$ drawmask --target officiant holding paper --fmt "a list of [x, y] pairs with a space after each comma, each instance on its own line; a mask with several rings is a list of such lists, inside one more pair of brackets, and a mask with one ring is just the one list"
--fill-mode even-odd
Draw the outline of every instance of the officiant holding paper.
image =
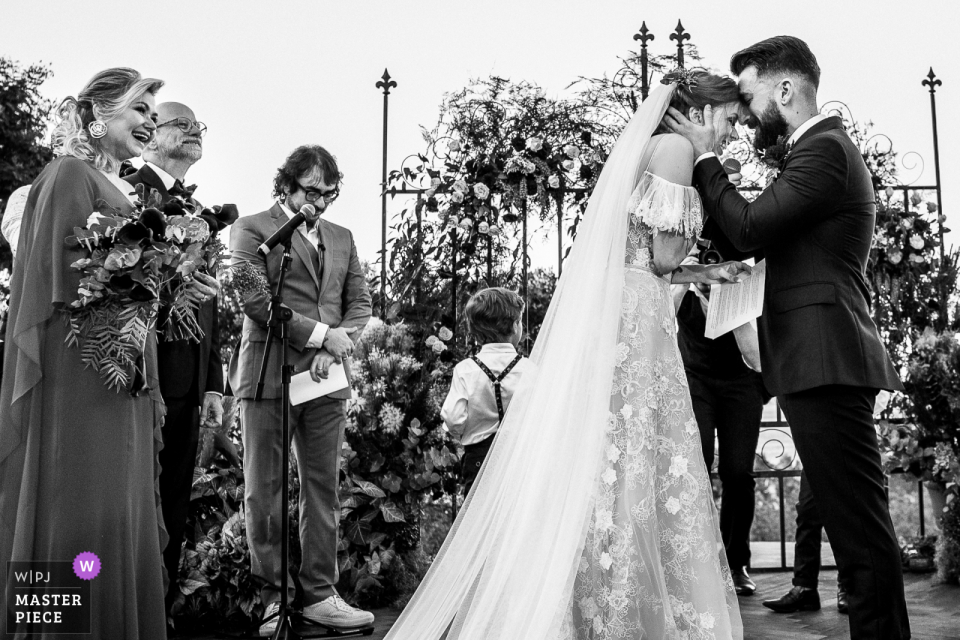
[[[279, 338], [271, 349], [262, 401], [254, 401], [261, 362], [266, 344], [270, 297], [280, 278], [283, 247], [279, 245], [263, 254], [257, 249], [308, 204], [322, 215], [338, 196], [341, 177], [335, 158], [319, 145], [303, 145], [292, 152], [274, 178], [274, 195], [279, 199], [269, 210], [237, 220], [231, 233], [230, 246], [235, 277], [245, 273], [246, 282], [266, 281], [266, 286], [238, 286], [245, 315], [241, 343], [230, 362], [229, 379], [234, 395], [240, 399], [244, 452], [246, 525], [251, 553], [252, 573], [265, 582], [260, 595], [267, 609], [259, 633], [268, 636], [276, 629], [280, 595], [282, 455], [281, 428], [281, 358]], [[371, 301], [350, 230], [321, 219], [299, 225], [292, 237], [292, 264], [285, 281], [283, 301], [294, 313], [288, 324], [290, 339], [288, 361], [295, 367], [294, 374], [307, 372], [316, 380], [328, 377], [331, 365], [343, 362], [349, 374], [349, 355], [371, 315]], [[338, 494], [339, 466], [345, 422], [344, 401], [351, 396], [349, 387], [290, 407], [290, 428], [300, 481], [300, 539], [303, 552], [299, 578], [303, 591], [304, 618], [329, 628], [352, 629], [373, 623], [373, 615], [346, 605], [333, 588], [338, 579], [337, 538], [340, 509]], [[288, 580], [290, 602], [294, 595], [293, 577]]]

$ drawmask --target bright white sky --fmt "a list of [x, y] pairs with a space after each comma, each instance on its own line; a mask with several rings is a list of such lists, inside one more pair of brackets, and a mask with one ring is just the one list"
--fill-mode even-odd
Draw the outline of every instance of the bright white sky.
[[[179, 0], [138, 3], [97, 0], [2, 0], [0, 54], [23, 62], [51, 62], [56, 75], [41, 88], [52, 99], [76, 93], [94, 72], [110, 66], [129, 66], [167, 83], [157, 99], [186, 102], [209, 127], [203, 158], [188, 174], [188, 181], [199, 183], [198, 198], [206, 203], [236, 202], [245, 216], [269, 208], [273, 174], [288, 153], [301, 143], [321, 143], [337, 156], [346, 179], [340, 200], [325, 215], [354, 231], [361, 259], [374, 260], [380, 245], [380, 182], [382, 133], [382, 93], [374, 86], [386, 66], [398, 84], [390, 99], [389, 167], [396, 167], [407, 154], [424, 150], [419, 125], [434, 126], [443, 94], [463, 87], [470, 78], [492, 75], [535, 82], [557, 96], [577, 76], [598, 76], [618, 69], [616, 58], [636, 46], [632, 37], [644, 20], [656, 37], [650, 53], [675, 52], [669, 35], [680, 18], [708, 64], [725, 72], [730, 54], [763, 38], [785, 33], [804, 38], [817, 56], [822, 70], [820, 101], [844, 100], [859, 121], [873, 120], [877, 131], [891, 136], [899, 152], [917, 151], [927, 168], [918, 184], [934, 183], [929, 92], [920, 84], [931, 65], [944, 83], [937, 94], [944, 205], [951, 228], [960, 229], [960, 131], [956, 114], [960, 113], [960, 8], [954, 0], [818, 0], [742, 3], [695, 0], [649, 2], [621, 0], [414, 0], [402, 3], [379, 0]], [[534, 263], [551, 267], [557, 255], [552, 245], [534, 251]]]

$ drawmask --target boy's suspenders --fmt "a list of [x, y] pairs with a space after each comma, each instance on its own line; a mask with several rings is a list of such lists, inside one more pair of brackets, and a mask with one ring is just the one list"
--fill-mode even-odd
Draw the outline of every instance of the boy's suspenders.
[[515, 359], [510, 362], [501, 373], [497, 376], [484, 364], [483, 364], [476, 355], [470, 357], [487, 376], [493, 384], [497, 406], [498, 415], [501, 422], [504, 416], [504, 411], [501, 392], [501, 382], [521, 359], [522, 355], [518, 354]]

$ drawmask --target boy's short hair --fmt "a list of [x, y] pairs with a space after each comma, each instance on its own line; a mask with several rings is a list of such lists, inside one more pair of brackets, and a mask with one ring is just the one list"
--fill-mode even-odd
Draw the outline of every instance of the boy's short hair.
[[520, 318], [524, 308], [524, 300], [517, 293], [501, 287], [494, 287], [481, 290], [474, 294], [468, 301], [465, 309], [468, 331], [483, 344], [499, 342], [507, 342], [512, 334], [514, 323]]

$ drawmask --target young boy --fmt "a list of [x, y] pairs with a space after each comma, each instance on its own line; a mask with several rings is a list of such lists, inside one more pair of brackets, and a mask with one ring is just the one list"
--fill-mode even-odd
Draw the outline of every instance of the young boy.
[[497, 430], [523, 374], [533, 366], [530, 360], [518, 354], [516, 348], [522, 335], [523, 300], [518, 294], [506, 289], [497, 287], [482, 290], [473, 295], [467, 303], [465, 311], [469, 332], [483, 345], [478, 354], [462, 361], [454, 368], [451, 388], [441, 410], [445, 429], [460, 440], [464, 448], [462, 463], [462, 475], [464, 483], [464, 495], [468, 494], [490, 448]]

